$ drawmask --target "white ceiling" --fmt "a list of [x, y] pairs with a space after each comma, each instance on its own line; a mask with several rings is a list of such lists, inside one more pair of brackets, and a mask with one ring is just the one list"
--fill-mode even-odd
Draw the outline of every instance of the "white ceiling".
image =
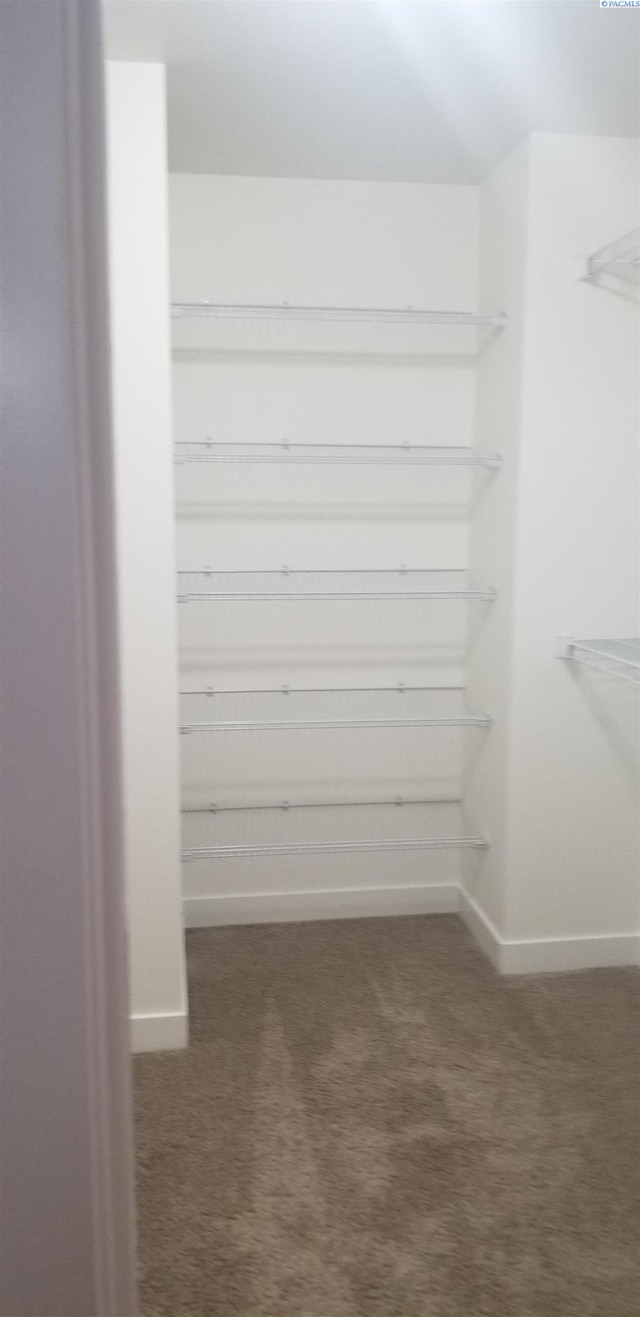
[[635, 136], [638, 132], [640, 10], [600, 9], [597, 0], [422, 0], [375, 3], [357, 0], [105, 0], [107, 52], [112, 59], [164, 61], [168, 67], [169, 154], [171, 171], [447, 183], [474, 183], [530, 131]]

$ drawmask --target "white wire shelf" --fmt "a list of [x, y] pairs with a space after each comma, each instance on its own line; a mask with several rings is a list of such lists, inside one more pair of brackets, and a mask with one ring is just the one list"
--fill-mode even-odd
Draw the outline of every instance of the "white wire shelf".
[[203, 300], [194, 302], [176, 301], [171, 306], [174, 351], [198, 352], [283, 353], [393, 355], [474, 354], [486, 337], [500, 331], [505, 323], [504, 315], [480, 315], [471, 312], [430, 310], [415, 307], [389, 308], [342, 306], [223, 304]]
[[234, 691], [209, 689], [182, 693], [180, 697], [181, 734], [228, 731], [348, 729], [353, 728], [410, 728], [489, 727], [493, 721], [488, 715], [471, 713], [465, 706], [463, 692], [448, 688], [408, 687], [398, 685], [394, 687], [363, 688], [299, 689], [282, 688], [250, 691]]
[[640, 639], [635, 638], [581, 639], [570, 637], [561, 637], [559, 644], [559, 657], [577, 661], [584, 665], [635, 685], [640, 685]]
[[284, 440], [280, 443], [227, 442], [205, 439], [196, 441], [178, 441], [175, 445], [175, 459], [178, 464], [210, 463], [215, 464], [270, 464], [365, 465], [482, 467], [496, 469], [502, 465], [502, 458], [496, 454], [482, 454], [468, 447], [425, 445], [404, 443], [391, 445], [294, 443]]
[[502, 329], [507, 321], [503, 314], [489, 316], [466, 312], [422, 309], [410, 306], [403, 308], [381, 308], [367, 307], [292, 305], [285, 302], [278, 304], [218, 304], [205, 300], [197, 302], [171, 302], [171, 312], [173, 319], [194, 318], [229, 321], [246, 320], [267, 320], [284, 322], [361, 323], [372, 323], [390, 325], [450, 326], [474, 328]]
[[178, 601], [182, 603], [224, 601], [307, 600], [479, 600], [490, 602], [497, 596], [493, 588], [474, 588], [469, 585], [466, 572], [461, 570], [387, 569], [377, 570], [341, 569], [332, 571], [320, 570], [291, 570], [285, 567], [280, 571], [262, 570], [252, 571], [217, 571], [207, 568], [200, 570], [178, 572]]
[[602, 248], [588, 258], [586, 265], [585, 278], [594, 279], [602, 274], [617, 275], [626, 278], [636, 279], [640, 277], [640, 227], [626, 234], [616, 241]]
[[[484, 837], [459, 831], [436, 836], [433, 832], [433, 805], [459, 805], [460, 801], [403, 801], [399, 800], [349, 803], [283, 804], [274, 806], [240, 806], [187, 810], [183, 812], [183, 860], [188, 863], [200, 860], [231, 859], [256, 856], [278, 856], [392, 851], [396, 852], [459, 849], [484, 849], [488, 844]], [[245, 840], [252, 815], [259, 820], [262, 841], [256, 843]], [[310, 840], [313, 830], [320, 822], [323, 831], [331, 836]]]

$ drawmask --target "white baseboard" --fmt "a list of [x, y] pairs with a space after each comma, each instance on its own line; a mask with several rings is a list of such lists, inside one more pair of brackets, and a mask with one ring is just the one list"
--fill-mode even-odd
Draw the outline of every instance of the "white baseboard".
[[640, 962], [640, 935], [620, 935], [584, 936], [574, 938], [502, 942], [499, 971], [506, 975], [569, 971], [597, 968], [638, 966]]
[[188, 1045], [188, 1014], [184, 1012], [140, 1015], [131, 1015], [130, 1020], [130, 1046], [133, 1053], [150, 1052], [181, 1049]]
[[183, 903], [186, 928], [250, 924], [444, 913], [455, 913], [459, 907], [459, 890], [456, 884], [446, 884], [384, 888], [343, 889], [196, 897], [186, 898]]
[[[640, 933], [539, 940], [505, 940], [472, 897], [454, 883], [392, 888], [365, 888], [187, 898], [184, 903], [185, 921], [188, 928], [249, 924], [447, 913], [458, 913], [476, 942], [500, 974], [512, 975], [640, 965]], [[188, 1016], [186, 1012], [133, 1015], [130, 1020], [131, 1052], [138, 1053], [181, 1049], [188, 1045]]]
[[501, 972], [501, 957], [502, 941], [494, 925], [474, 900], [463, 888], [459, 890], [459, 914], [475, 941], [496, 969]]
[[581, 969], [638, 966], [640, 962], [640, 934], [626, 934], [528, 940], [503, 940], [492, 923], [470, 895], [462, 890], [460, 894], [460, 915], [476, 941], [501, 975], [513, 975], [550, 972], [567, 972]]

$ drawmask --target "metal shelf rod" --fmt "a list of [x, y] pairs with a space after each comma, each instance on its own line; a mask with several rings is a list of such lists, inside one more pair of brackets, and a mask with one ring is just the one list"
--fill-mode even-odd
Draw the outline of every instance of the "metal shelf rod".
[[210, 687], [180, 692], [180, 697], [206, 696], [211, 698], [233, 696], [275, 695], [290, 696], [312, 694], [330, 695], [335, 694], [368, 694], [391, 693], [402, 695], [418, 693], [459, 692], [466, 690], [465, 685], [455, 684], [420, 686], [412, 686], [399, 683], [392, 686], [297, 687], [284, 686], [265, 688], [239, 688], [235, 689]]
[[181, 811], [183, 815], [267, 811], [286, 812], [300, 810], [333, 810], [381, 807], [387, 808], [392, 806], [399, 809], [405, 806], [462, 805], [460, 796], [452, 797], [408, 798], [398, 796], [394, 799], [357, 801], [313, 801], [291, 802], [287, 800], [257, 804], [246, 804], [220, 805], [214, 802], [198, 807], [186, 807]]
[[306, 854], [395, 851], [417, 851], [433, 849], [485, 849], [488, 844], [485, 838], [478, 836], [466, 836], [457, 838], [446, 837], [413, 839], [303, 843], [221, 846], [187, 849], [182, 852], [183, 862], [190, 862], [203, 859], [227, 859], [258, 856], [278, 856]]
[[[299, 588], [270, 588], [225, 589], [178, 589], [178, 602], [267, 601], [284, 599], [302, 601], [306, 599], [335, 601], [339, 599], [376, 600], [464, 600], [477, 599], [492, 602], [497, 596], [494, 588], [471, 588], [454, 584], [451, 578], [465, 577], [465, 572], [458, 569], [333, 569], [311, 569], [291, 570], [285, 567], [280, 571], [261, 569], [251, 572], [240, 569], [228, 570], [198, 569], [177, 572], [179, 585], [191, 582], [198, 586], [200, 577], [214, 584], [226, 578], [251, 578], [272, 582], [284, 579], [291, 585], [295, 581]], [[327, 578], [380, 578], [406, 582], [424, 577], [450, 579], [441, 588], [391, 589], [380, 588], [365, 590], [354, 587], [350, 589], [323, 588], [313, 587], [307, 590], [300, 588], [301, 580], [309, 579]]]
[[467, 590], [360, 592], [355, 591], [265, 592], [193, 592], [178, 595], [178, 603], [219, 601], [250, 601], [255, 602], [285, 599], [298, 601], [311, 600], [364, 600], [377, 601], [394, 599], [419, 601], [434, 600], [464, 600], [477, 599], [491, 602], [496, 596], [495, 590]]
[[229, 320], [263, 320], [420, 325], [450, 325], [462, 327], [500, 329], [506, 324], [506, 317], [501, 314], [490, 316], [467, 312], [419, 309], [414, 307], [392, 308], [274, 304], [217, 304], [204, 299], [198, 302], [176, 301], [171, 303], [171, 313], [174, 318], [199, 317]]
[[490, 726], [493, 720], [487, 716], [471, 716], [419, 718], [406, 719], [398, 718], [314, 719], [258, 721], [197, 722], [181, 725], [179, 732], [183, 735], [206, 731], [244, 730], [248, 731], [340, 729], [355, 728], [418, 728], [437, 727]]
[[237, 464], [324, 465], [453, 466], [498, 469], [503, 463], [500, 455], [475, 453], [472, 449], [432, 445], [302, 444], [275, 444], [229, 443], [206, 439], [201, 441], [177, 441], [175, 445], [175, 459], [178, 464]]
[[465, 569], [451, 568], [411, 568], [402, 566], [391, 568], [304, 568], [296, 569], [284, 566], [279, 569], [256, 569], [249, 573], [245, 568], [229, 569], [216, 569], [209, 567], [197, 569], [182, 569], [177, 572], [178, 576], [198, 574], [213, 577], [218, 575], [231, 576], [241, 576], [249, 574], [258, 576], [271, 575], [290, 577], [295, 576], [340, 575], [377, 575], [401, 577], [416, 575], [441, 575], [449, 571], [462, 575]]

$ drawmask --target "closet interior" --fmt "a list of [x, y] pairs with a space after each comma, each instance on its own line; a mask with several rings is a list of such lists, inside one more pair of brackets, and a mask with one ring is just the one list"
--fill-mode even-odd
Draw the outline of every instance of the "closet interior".
[[[359, 207], [363, 228], [368, 216], [357, 185], [336, 185], [327, 204], [322, 183], [246, 180], [250, 212], [269, 213], [267, 248], [243, 253], [243, 289], [288, 295], [277, 302], [229, 302], [235, 277], [226, 244], [237, 202], [235, 181], [175, 178], [171, 192], [174, 220], [172, 329], [178, 573], [184, 894], [187, 924], [458, 909], [463, 870], [468, 891], [491, 843], [478, 801], [465, 799], [465, 781], [482, 771], [496, 710], [469, 691], [467, 671], [498, 601], [497, 587], [476, 562], [469, 527], [501, 478], [502, 454], [478, 417], [478, 362], [486, 377], [509, 319], [498, 303], [481, 314], [461, 307], [463, 295], [475, 306], [474, 256], [461, 263], [448, 216], [440, 215], [432, 266], [420, 250], [395, 277], [398, 305], [381, 305], [391, 290], [389, 250], [359, 257], [339, 248], [341, 211]], [[341, 305], [314, 303], [314, 251], [322, 242], [321, 226], [309, 218], [325, 204], [334, 227], [331, 286], [342, 293]], [[632, 234], [587, 260], [587, 280], [638, 267]], [[637, 681], [637, 641], [610, 642], [606, 667]], [[584, 662], [603, 646], [559, 640], [557, 653]], [[217, 232], [213, 249], [188, 231], [195, 206], [209, 218], [195, 234]], [[295, 279], [285, 265], [291, 247], [298, 253]], [[225, 301], [209, 296], [223, 281]], [[435, 266], [440, 287], [430, 289]]]
[[640, 390], [638, 77], [632, 12], [571, 3], [273, 3], [107, 0], [110, 248], [132, 1046], [136, 1059], [141, 1293], [144, 1314], [418, 1317], [468, 1313], [628, 1313], [634, 1309], [630, 1007], [640, 956], [640, 520], [638, 512]]
[[[638, 652], [638, 152], [628, 127], [590, 129], [586, 117], [559, 116], [552, 132], [532, 113], [529, 129], [461, 139], [447, 122], [446, 169], [432, 139], [404, 141], [415, 165], [393, 165], [375, 138], [379, 99], [349, 82], [334, 92], [340, 106], [365, 96], [361, 127], [345, 114], [344, 138], [295, 110], [327, 92], [320, 68], [333, 66], [332, 24], [362, 24], [396, 72], [387, 114], [400, 114], [403, 58], [373, 23], [372, 8], [288, 6], [265, 5], [257, 22], [279, 67], [279, 106], [309, 155], [297, 156], [280, 120], [249, 135], [234, 88], [215, 75], [229, 114], [197, 128], [187, 91], [208, 115], [196, 61], [245, 48], [234, 6], [211, 6], [218, 47], [193, 6], [149, 6], [133, 35], [112, 18], [108, 86], [114, 371], [121, 605], [134, 1043], [175, 1046], [187, 1037], [183, 928], [456, 911], [501, 972], [636, 963], [638, 942], [637, 718]], [[295, 92], [290, 44], [309, 22], [316, 34], [311, 93]], [[403, 22], [448, 33], [454, 50], [453, 6], [403, 7]], [[555, 30], [550, 6], [522, 6], [504, 22]], [[583, 12], [571, 18], [583, 53], [593, 48], [593, 21]], [[246, 66], [246, 104], [263, 103]], [[547, 106], [547, 57], [541, 61], [540, 106]], [[486, 63], [483, 111], [496, 90]], [[478, 6], [477, 22], [494, 22], [493, 7]]]

